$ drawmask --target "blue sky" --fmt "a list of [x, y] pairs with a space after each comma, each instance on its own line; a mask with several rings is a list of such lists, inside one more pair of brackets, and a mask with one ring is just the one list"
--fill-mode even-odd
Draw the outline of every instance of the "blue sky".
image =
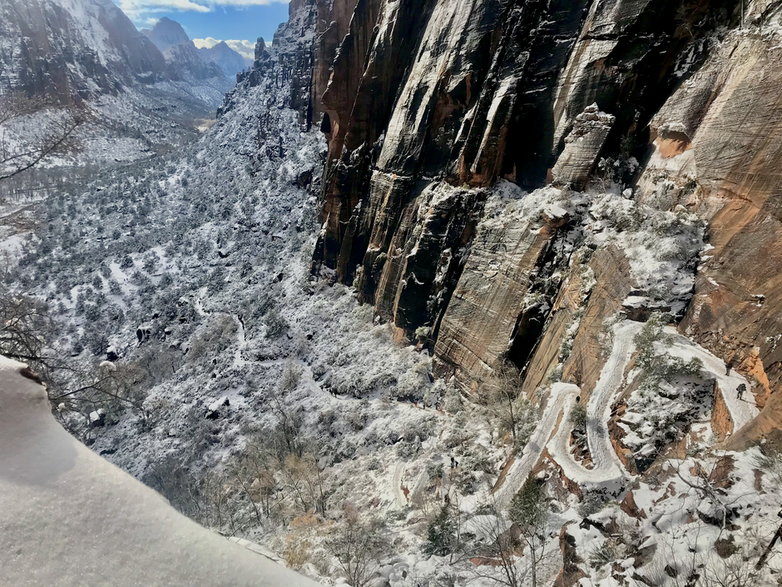
[[138, 28], [149, 28], [155, 20], [165, 16], [182, 24], [191, 39], [248, 40], [254, 45], [255, 38], [262, 36], [269, 43], [279, 24], [288, 18], [288, 0], [114, 0], [125, 12]]

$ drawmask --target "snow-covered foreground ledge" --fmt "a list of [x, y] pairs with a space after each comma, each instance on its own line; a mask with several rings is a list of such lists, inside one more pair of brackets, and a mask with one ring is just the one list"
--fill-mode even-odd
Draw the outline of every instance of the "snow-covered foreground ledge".
[[69, 435], [52, 417], [43, 387], [20, 374], [21, 364], [0, 356], [0, 585], [204, 585], [303, 586], [315, 583], [198, 525], [175, 511], [161, 496], [95, 454]]

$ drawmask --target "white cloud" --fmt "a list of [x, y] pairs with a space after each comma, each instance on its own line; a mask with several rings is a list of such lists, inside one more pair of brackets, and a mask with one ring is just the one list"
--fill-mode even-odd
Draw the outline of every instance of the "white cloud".
[[210, 6], [198, 3], [191, 0], [118, 0], [117, 4], [129, 17], [136, 20], [140, 19], [143, 15], [157, 12], [176, 11], [210, 12], [212, 9]]
[[[255, 43], [247, 40], [225, 40], [224, 42], [231, 48], [242, 56], [253, 61], [254, 57]], [[195, 46], [199, 48], [210, 48], [221, 42], [221, 40], [210, 37], [199, 39], [192, 39]]]
[[[137, 26], [153, 26], [156, 21], [155, 14], [167, 12], [192, 12], [209, 13], [220, 7], [235, 7], [264, 6], [274, 4], [288, 4], [291, 0], [113, 0]], [[242, 54], [247, 53], [247, 48], [240, 44], [248, 41], [226, 41], [227, 44]], [[242, 51], [231, 45], [232, 42], [242, 47]], [[252, 50], [249, 58], [253, 58], [254, 54]]]
[[290, 2], [290, 0], [198, 0], [201, 2], [213, 6], [252, 6], [276, 4], [286, 4]]
[[216, 7], [227, 6], [241, 7], [246, 6], [257, 6], [275, 4], [286, 4], [291, 0], [115, 0], [122, 10], [132, 18], [139, 18], [144, 14], [159, 12], [177, 11], [212, 12]]
[[210, 48], [218, 44], [221, 41], [212, 37], [207, 37], [205, 38], [196, 38], [192, 39], [193, 44], [198, 48]]

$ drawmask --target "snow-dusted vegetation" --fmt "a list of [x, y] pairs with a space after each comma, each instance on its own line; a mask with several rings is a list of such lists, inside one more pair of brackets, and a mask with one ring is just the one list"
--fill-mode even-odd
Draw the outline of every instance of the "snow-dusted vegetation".
[[[514, 365], [502, 365], [472, 387], [437, 375], [427, 344], [410, 345], [393, 325], [383, 322], [329, 271], [313, 265], [318, 205], [326, 146], [319, 130], [305, 130], [290, 103], [290, 72], [271, 60], [234, 91], [223, 114], [198, 142], [185, 143], [175, 152], [96, 172], [91, 178], [56, 185], [35, 196], [35, 215], [24, 198], [4, 202], [4, 219], [29, 220], [31, 226], [4, 225], [5, 277], [0, 290], [0, 349], [28, 359], [46, 376], [55, 416], [74, 435], [104, 457], [161, 493], [178, 511], [227, 536], [264, 545], [288, 566], [327, 584], [372, 585], [613, 585], [766, 585], [778, 580], [781, 554], [764, 551], [776, 529], [782, 466], [770, 445], [733, 453], [720, 445], [759, 413], [745, 378], [671, 327], [687, 310], [707, 235], [703, 221], [685, 210], [663, 211], [635, 200], [632, 192], [610, 183], [581, 191], [551, 186], [527, 193], [505, 180], [485, 191], [486, 201], [476, 234], [513, 229], [537, 235], [554, 225], [559, 232], [541, 280], [558, 285], [576, 277], [575, 302], [549, 370], [529, 398], [520, 392], [523, 378]], [[564, 375], [590, 299], [601, 286], [589, 261], [609, 248], [623, 251], [629, 295], [599, 327], [600, 362], [589, 390]], [[530, 292], [522, 303], [552, 312], [557, 287]], [[458, 251], [469, 264], [471, 250]]]
[[[54, 368], [51, 375], [60, 381], [53, 399], [62, 422], [97, 451], [162, 492], [176, 507], [211, 527], [268, 542], [294, 566], [321, 577], [339, 573], [339, 557], [316, 537], [349, 531], [354, 508], [361, 512], [358, 525], [382, 518], [384, 534], [410, 516], [416, 527], [427, 522], [415, 512], [437, 510], [443, 483], [457, 483], [456, 473], [448, 474], [450, 454], [462, 463], [457, 482], [466, 495], [485, 494], [494, 480], [503, 447], [491, 445], [490, 425], [469, 426], [458, 390], [432, 378], [429, 356], [394, 344], [389, 326], [373, 323], [371, 308], [357, 304], [349, 289], [309, 275], [314, 232], [315, 191], [324, 149], [318, 132], [301, 132], [295, 112], [285, 107], [288, 87], [267, 81], [243, 95], [199, 144], [157, 166], [139, 165], [99, 176], [84, 192], [58, 193], [45, 202], [46, 229], [28, 240], [13, 272], [13, 282], [46, 302], [54, 322], [56, 356], [80, 367], [78, 375]], [[419, 551], [419, 534], [405, 532], [402, 550]], [[374, 552], [378, 560], [391, 550]]]

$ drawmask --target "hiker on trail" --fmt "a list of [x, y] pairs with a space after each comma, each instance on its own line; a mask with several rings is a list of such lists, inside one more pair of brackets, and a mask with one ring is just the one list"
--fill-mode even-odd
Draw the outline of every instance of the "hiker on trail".
[[745, 391], [747, 390], [746, 385], [743, 383], [737, 387], [737, 399], [741, 400]]
[[725, 362], [726, 370], [726, 375], [730, 375], [730, 372], [733, 366], [733, 359], [729, 359], [729, 360]]
[[457, 468], [458, 466], [458, 461], [452, 456], [450, 456], [451, 465], [450, 463], [450, 465], [452, 469]]

